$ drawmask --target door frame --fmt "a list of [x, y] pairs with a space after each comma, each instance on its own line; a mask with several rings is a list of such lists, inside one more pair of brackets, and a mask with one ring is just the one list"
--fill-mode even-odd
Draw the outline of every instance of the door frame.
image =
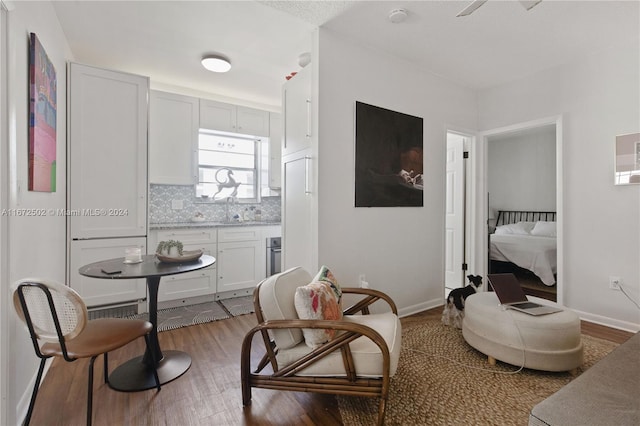
[[[472, 252], [475, 253], [473, 267], [485, 277], [488, 272], [488, 203], [487, 199], [488, 139], [493, 136], [521, 131], [539, 127], [555, 125], [556, 133], [556, 195], [557, 249], [557, 303], [562, 305], [564, 297], [564, 238], [563, 177], [563, 115], [557, 115], [511, 125], [480, 132], [477, 136], [474, 146], [472, 160], [477, 172], [476, 179], [473, 179], [472, 188], [473, 195], [471, 207], [469, 212], [472, 217], [472, 228], [470, 232], [474, 235], [475, 239]], [[486, 290], [486, 279], [484, 285]]]
[[[474, 194], [472, 190], [472, 183], [474, 179], [474, 171], [475, 169], [473, 161], [469, 161], [473, 157], [472, 150], [475, 145], [476, 135], [476, 131], [474, 131], [447, 126], [445, 133], [445, 143], [448, 148], [448, 134], [454, 134], [460, 136], [464, 139], [463, 146], [463, 151], [469, 153], [469, 158], [465, 159], [463, 165], [464, 180], [463, 189], [463, 203], [464, 219], [463, 258], [467, 264], [467, 271], [472, 270], [475, 264], [475, 260], [476, 255], [473, 249], [475, 237], [471, 212], [471, 207], [473, 204]], [[465, 271], [462, 271], [463, 277], [460, 287], [465, 285]], [[447, 295], [447, 283], [445, 279], [443, 286], [445, 293], [445, 298]], [[443, 276], [446, 275], [446, 266], [443, 264]], [[443, 232], [446, 232], [446, 226], [443, 226]], [[445, 243], [446, 245], [446, 236], [444, 236]]]

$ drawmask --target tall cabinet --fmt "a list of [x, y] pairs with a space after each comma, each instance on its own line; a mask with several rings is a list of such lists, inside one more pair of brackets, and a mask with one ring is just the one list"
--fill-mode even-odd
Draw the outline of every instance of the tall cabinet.
[[284, 270], [296, 266], [302, 266], [311, 273], [318, 268], [317, 243], [317, 205], [318, 201], [317, 184], [317, 137], [314, 130], [313, 113], [314, 103], [312, 97], [312, 67], [308, 66], [301, 70], [283, 86], [283, 134], [281, 183], [282, 187], [282, 218], [283, 224], [282, 239], [283, 251], [282, 261]]
[[69, 67], [69, 114], [67, 187], [67, 212], [68, 248], [67, 276], [71, 287], [78, 291], [89, 307], [137, 302], [146, 296], [145, 280], [120, 280], [116, 283], [80, 276], [77, 269], [87, 263], [124, 256], [125, 247], [137, 246], [146, 252], [147, 218], [147, 182], [148, 78], [79, 64], [71, 63]]

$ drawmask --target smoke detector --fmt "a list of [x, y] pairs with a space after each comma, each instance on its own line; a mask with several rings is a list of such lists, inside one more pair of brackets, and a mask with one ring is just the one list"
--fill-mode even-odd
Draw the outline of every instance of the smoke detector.
[[399, 8], [398, 9], [394, 9], [389, 12], [388, 18], [391, 23], [399, 23], [403, 22], [407, 19], [408, 15], [407, 9]]

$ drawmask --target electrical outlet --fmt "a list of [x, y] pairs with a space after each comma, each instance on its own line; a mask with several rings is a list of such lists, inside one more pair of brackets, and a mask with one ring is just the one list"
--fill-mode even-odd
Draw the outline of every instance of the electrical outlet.
[[183, 208], [183, 200], [172, 200], [171, 202], [171, 206], [172, 210], [182, 210]]
[[622, 283], [622, 278], [617, 276], [610, 276], [609, 279], [609, 288], [613, 290], [620, 290], [620, 287]]

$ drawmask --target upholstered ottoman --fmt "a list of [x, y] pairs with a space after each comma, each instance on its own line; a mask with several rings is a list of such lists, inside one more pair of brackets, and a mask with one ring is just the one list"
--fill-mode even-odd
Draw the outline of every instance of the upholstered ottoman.
[[[464, 311], [465, 315], [462, 328], [463, 336], [467, 343], [487, 356], [492, 365], [498, 360], [514, 365], [544, 371], [574, 371], [583, 363], [583, 346], [581, 340], [579, 316], [568, 308], [560, 312], [539, 316], [533, 316], [500, 306], [496, 295], [492, 292], [475, 293], [467, 298]], [[533, 297], [529, 297], [531, 301], [547, 304], [553, 303]]]

